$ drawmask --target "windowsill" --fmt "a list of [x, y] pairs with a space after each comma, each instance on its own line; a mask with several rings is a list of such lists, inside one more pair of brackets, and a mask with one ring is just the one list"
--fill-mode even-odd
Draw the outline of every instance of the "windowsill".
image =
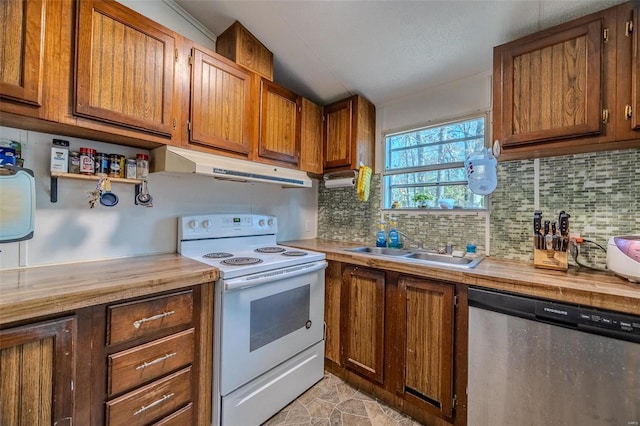
[[441, 214], [448, 215], [475, 216], [480, 217], [486, 217], [489, 212], [487, 209], [445, 209], [427, 208], [423, 209], [419, 208], [398, 208], [394, 209], [381, 209], [386, 214], [390, 214], [394, 213], [412, 215], [439, 215]]

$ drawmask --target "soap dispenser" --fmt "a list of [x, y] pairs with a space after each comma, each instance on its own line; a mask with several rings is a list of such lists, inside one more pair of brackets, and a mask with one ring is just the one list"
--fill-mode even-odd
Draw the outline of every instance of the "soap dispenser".
[[378, 226], [378, 230], [376, 234], [376, 247], [387, 247], [387, 241], [386, 236], [385, 223], [384, 221], [380, 221]]
[[396, 230], [397, 223], [396, 218], [391, 218], [390, 230], [388, 234], [389, 238], [388, 245], [391, 248], [402, 248], [402, 243], [400, 233]]

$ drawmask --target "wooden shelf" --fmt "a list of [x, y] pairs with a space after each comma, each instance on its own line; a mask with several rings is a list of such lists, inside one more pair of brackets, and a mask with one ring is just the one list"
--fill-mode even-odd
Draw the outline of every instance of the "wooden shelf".
[[137, 197], [141, 189], [142, 180], [136, 179], [130, 179], [111, 177], [104, 175], [88, 175], [60, 172], [51, 172], [51, 183], [50, 200], [53, 204], [57, 202], [57, 190], [58, 178], [67, 179], [98, 182], [102, 178], [108, 178], [110, 182], [114, 183], [131, 184], [135, 185], [135, 190], [134, 203], [137, 204]]

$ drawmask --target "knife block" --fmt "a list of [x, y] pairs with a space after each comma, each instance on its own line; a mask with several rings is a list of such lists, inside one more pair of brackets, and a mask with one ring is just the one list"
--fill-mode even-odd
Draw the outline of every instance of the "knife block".
[[540, 268], [565, 271], [568, 270], [568, 251], [545, 250], [537, 249], [535, 247], [535, 236], [533, 237], [534, 257], [534, 267]]

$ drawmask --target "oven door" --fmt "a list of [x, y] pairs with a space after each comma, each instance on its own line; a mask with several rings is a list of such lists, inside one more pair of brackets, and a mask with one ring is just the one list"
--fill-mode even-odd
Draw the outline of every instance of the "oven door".
[[323, 339], [324, 293], [324, 270], [328, 264], [325, 260], [228, 280], [222, 282], [222, 292], [220, 389], [222, 397]]

